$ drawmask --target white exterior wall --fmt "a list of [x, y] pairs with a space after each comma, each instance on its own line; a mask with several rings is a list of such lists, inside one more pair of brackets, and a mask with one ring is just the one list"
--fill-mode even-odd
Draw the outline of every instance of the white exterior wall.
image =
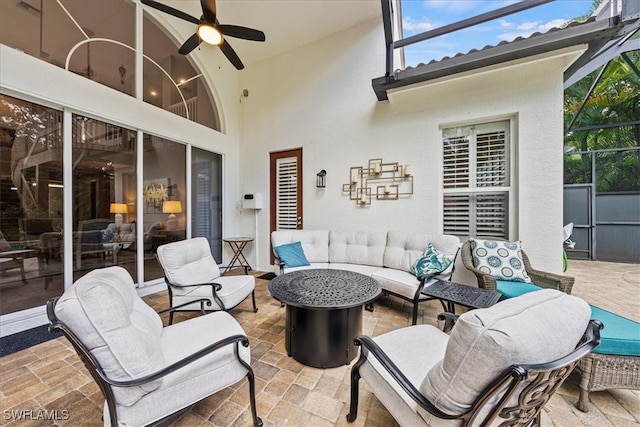
[[[269, 269], [269, 153], [299, 147], [303, 148], [303, 205], [304, 227], [311, 229], [387, 230], [392, 229], [433, 233], [442, 233], [441, 128], [456, 124], [467, 124], [506, 118], [514, 119], [514, 150], [511, 156], [516, 163], [515, 186], [515, 211], [511, 239], [521, 239], [536, 268], [559, 272], [562, 268], [562, 204], [563, 131], [562, 127], [563, 69], [584, 47], [574, 48], [489, 71], [477, 72], [391, 93], [389, 102], [377, 102], [370, 80], [384, 73], [384, 43], [380, 22], [375, 20], [249, 67], [241, 78], [241, 86], [249, 89], [249, 97], [242, 100], [243, 132], [241, 154], [242, 192], [265, 194], [265, 209], [258, 212], [258, 233], [259, 269]], [[377, 201], [366, 207], [359, 207], [342, 192], [342, 184], [348, 182], [350, 166], [365, 166], [371, 158], [383, 158], [385, 162], [411, 163], [414, 177], [414, 195], [397, 200]], [[315, 188], [316, 174], [322, 169], [327, 171], [326, 189]], [[247, 215], [242, 226], [253, 228], [253, 215]]]

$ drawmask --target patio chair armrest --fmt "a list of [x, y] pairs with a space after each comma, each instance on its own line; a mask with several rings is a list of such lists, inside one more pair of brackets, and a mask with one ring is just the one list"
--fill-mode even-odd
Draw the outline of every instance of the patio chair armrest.
[[555, 289], [571, 295], [571, 293], [575, 278], [538, 270], [532, 267], [529, 257], [524, 251], [521, 252], [525, 269], [534, 284], [543, 288]]
[[366, 358], [373, 356], [380, 364], [391, 376], [394, 381], [421, 407], [437, 417], [445, 419], [455, 419], [459, 417], [447, 414], [441, 411], [430, 402], [407, 378], [380, 347], [369, 336], [360, 335], [355, 338], [355, 344], [361, 346], [361, 356], [356, 366], [360, 366]]
[[459, 317], [460, 316], [453, 313], [448, 312], [444, 312], [439, 314], [438, 313], [437, 320], [440, 321], [444, 321], [445, 323], [444, 322], [443, 332], [447, 333], [452, 329]]
[[200, 303], [201, 307], [201, 311], [205, 312], [204, 311], [204, 305], [211, 306], [212, 304], [210, 300], [206, 298], [203, 298], [191, 301], [164, 309], [157, 312], [159, 314], [163, 314], [172, 312], [177, 311], [181, 308], [195, 303]]
[[222, 285], [218, 283], [212, 282], [214, 283], [191, 284], [183, 285], [178, 285], [171, 283], [165, 276], [165, 282], [169, 285], [175, 287], [192, 287], [209, 286], [213, 287], [214, 293], [218, 291], [222, 288]]
[[532, 268], [531, 270], [527, 269], [527, 273], [534, 284], [543, 288], [555, 289], [566, 293], [567, 294], [571, 294], [572, 289], [575, 279], [574, 277], [566, 276], [538, 270]]

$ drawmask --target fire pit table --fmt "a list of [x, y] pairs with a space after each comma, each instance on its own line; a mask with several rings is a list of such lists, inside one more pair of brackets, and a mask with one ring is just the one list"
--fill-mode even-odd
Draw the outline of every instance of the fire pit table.
[[330, 368], [348, 364], [357, 356], [357, 348], [354, 343], [354, 338], [362, 332], [362, 311], [364, 305], [373, 301], [380, 295], [381, 289], [379, 283], [368, 276], [356, 272], [333, 269], [305, 269], [284, 274], [271, 280], [268, 288], [271, 295], [286, 306], [286, 330], [285, 343], [288, 355], [303, 364], [319, 368]]

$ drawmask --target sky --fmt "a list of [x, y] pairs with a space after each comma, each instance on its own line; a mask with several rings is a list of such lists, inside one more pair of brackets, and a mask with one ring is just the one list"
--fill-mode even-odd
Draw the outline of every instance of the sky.
[[[472, 49], [481, 49], [487, 45], [496, 45], [502, 41], [511, 41], [519, 36], [527, 37], [535, 32], [545, 32], [554, 27], [558, 27], [572, 19], [589, 13], [593, 5], [593, 0], [556, 0], [550, 3], [510, 15], [472, 27], [405, 47], [405, 66], [414, 66], [434, 60], [439, 60], [447, 56], [451, 57], [460, 52], [465, 53]], [[509, 5], [517, 2], [517, 0], [401, 0], [404, 38]]]

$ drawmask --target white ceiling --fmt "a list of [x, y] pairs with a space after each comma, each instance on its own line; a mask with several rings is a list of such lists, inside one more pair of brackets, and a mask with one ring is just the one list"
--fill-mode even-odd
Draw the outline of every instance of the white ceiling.
[[[266, 43], [250, 42], [229, 37], [228, 41], [236, 51], [246, 66], [304, 45], [378, 17], [382, 27], [381, 8], [381, 0], [217, 0], [217, 16], [220, 23], [244, 26], [262, 30], [266, 36]], [[201, 14], [200, 0], [163, 0], [160, 2], [199, 18]], [[193, 33], [189, 29], [192, 24], [176, 24], [177, 28], [185, 28], [185, 39]], [[169, 17], [169, 20], [182, 21], [177, 18]], [[148, 11], [152, 9], [145, 6]]]

